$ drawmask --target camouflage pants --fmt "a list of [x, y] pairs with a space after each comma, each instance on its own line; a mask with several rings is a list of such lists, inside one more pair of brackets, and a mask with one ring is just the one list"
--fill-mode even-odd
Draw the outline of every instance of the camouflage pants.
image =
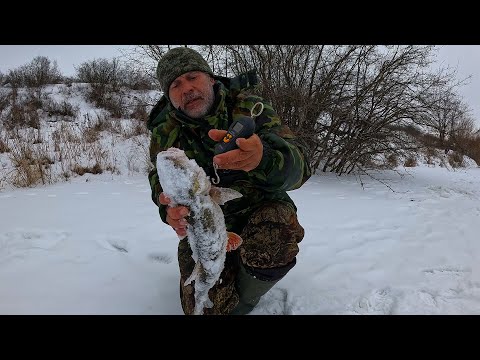
[[[238, 259], [240, 258], [242, 263], [254, 268], [266, 269], [280, 267], [292, 262], [295, 258], [299, 251], [298, 244], [304, 237], [304, 230], [298, 221], [296, 213], [291, 205], [283, 202], [271, 202], [263, 205], [251, 215], [241, 234], [243, 241], [242, 245], [235, 251], [227, 253], [225, 265], [219, 281], [209, 292], [209, 297], [214, 304], [213, 308], [205, 309], [204, 313], [213, 315], [228, 314], [237, 306], [239, 297], [235, 287], [236, 274], [239, 268]], [[178, 249], [178, 259], [181, 277], [180, 282], [180, 295], [183, 312], [188, 315], [193, 313], [194, 305], [194, 288], [192, 284], [185, 286], [183, 284], [192, 272], [195, 264], [191, 256], [192, 252], [186, 238], [180, 241]]]

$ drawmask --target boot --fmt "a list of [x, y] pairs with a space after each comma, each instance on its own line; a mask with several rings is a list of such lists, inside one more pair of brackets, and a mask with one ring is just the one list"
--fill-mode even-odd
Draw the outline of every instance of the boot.
[[246, 266], [240, 262], [239, 271], [237, 276], [235, 285], [239, 298], [239, 302], [229, 315], [244, 315], [250, 313], [258, 303], [261, 297], [265, 294], [280, 280], [284, 277], [287, 273], [296, 263], [295, 257], [294, 260], [288, 264], [282, 267], [265, 269], [258, 269]]

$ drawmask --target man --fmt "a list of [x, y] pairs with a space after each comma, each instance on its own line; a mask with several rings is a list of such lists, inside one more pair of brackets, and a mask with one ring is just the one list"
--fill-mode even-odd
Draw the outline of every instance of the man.
[[[183, 149], [188, 157], [196, 160], [209, 176], [216, 178], [213, 162], [218, 166], [219, 186], [232, 188], [242, 193], [242, 197], [228, 202], [222, 206], [228, 231], [239, 233], [243, 240], [239, 248], [228, 252], [221, 280], [208, 292], [214, 307], [205, 309], [204, 314], [247, 314], [257, 305], [261, 297], [294, 267], [299, 249], [297, 244], [304, 238], [304, 230], [297, 220], [296, 206], [286, 192], [300, 187], [312, 174], [303, 149], [288, 127], [284, 126], [269, 103], [263, 99], [249, 93], [251, 72], [232, 79], [226, 79], [214, 75], [209, 65], [199, 53], [190, 48], [178, 47], [167, 51], [157, 65], [157, 76], [164, 94], [150, 114], [147, 126], [151, 132], [150, 155], [154, 167], [159, 152], [171, 147]], [[180, 270], [180, 297], [184, 314], [192, 314], [194, 307], [194, 289], [192, 285], [184, 286], [184, 282], [191, 274], [195, 265], [186, 236], [188, 210], [185, 206], [169, 207], [169, 200], [162, 192], [156, 167], [148, 174], [152, 190], [152, 199], [158, 207], [161, 220], [172, 227], [179, 237], [178, 258]], [[265, 105], [262, 113], [255, 118], [255, 133], [248, 138], [237, 139], [237, 149], [214, 156], [214, 147], [226, 134], [226, 130], [238, 116], [251, 116], [251, 109], [258, 101]]]

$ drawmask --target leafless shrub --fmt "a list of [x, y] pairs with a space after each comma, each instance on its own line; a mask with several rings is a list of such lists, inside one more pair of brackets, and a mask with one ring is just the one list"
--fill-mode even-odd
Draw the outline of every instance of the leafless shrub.
[[58, 69], [57, 61], [51, 62], [47, 57], [41, 56], [36, 56], [31, 62], [13, 70], [10, 70], [5, 80], [13, 87], [25, 87], [36, 88], [41, 87], [47, 84], [56, 84], [61, 82], [63, 77]]
[[78, 81], [89, 83], [90, 87], [87, 91], [87, 100], [93, 103], [96, 107], [103, 108], [109, 107], [115, 110], [115, 100], [112, 100], [112, 93], [118, 92], [121, 86], [120, 69], [120, 65], [117, 59], [110, 60], [106, 59], [97, 59], [80, 64], [76, 69], [76, 77], [80, 80]]
[[40, 129], [40, 121], [38, 109], [41, 108], [44, 100], [44, 96], [41, 91], [37, 91], [30, 89], [21, 97], [17, 88], [12, 90], [8, 97], [7, 101], [9, 106], [6, 112], [2, 116], [4, 125], [6, 129], [11, 130], [26, 127], [32, 127], [36, 129]]
[[121, 96], [119, 96], [115, 94], [109, 94], [104, 98], [103, 102], [104, 100], [102, 107], [108, 111], [109, 111], [112, 117], [118, 119], [123, 117], [126, 113], [126, 108], [125, 99]]
[[151, 90], [155, 89], [155, 83], [152, 79], [143, 69], [137, 68], [130, 63], [126, 64], [122, 67], [121, 75], [120, 76], [122, 85], [132, 90]]
[[10, 108], [9, 112], [5, 116], [4, 124], [7, 129], [10, 130], [17, 128], [26, 127], [31, 127], [36, 129], [40, 129], [40, 121], [38, 113], [36, 109], [31, 107], [27, 105], [19, 104], [13, 104]]
[[46, 103], [43, 109], [47, 114], [49, 121], [71, 121], [76, 118], [79, 112], [79, 106], [74, 106], [66, 100], [62, 100], [61, 102], [57, 102], [53, 100], [49, 99]]
[[113, 90], [118, 90], [120, 83], [120, 64], [118, 59], [109, 60], [104, 58], [96, 59], [82, 63], [77, 67], [75, 68], [76, 72], [76, 76], [79, 81], [82, 82], [93, 84], [103, 87], [111, 86]]
[[[262, 96], [270, 101], [280, 117], [306, 146], [313, 170], [319, 168], [323, 171], [331, 171], [340, 175], [369, 164], [374, 164], [378, 155], [388, 156], [403, 151], [418, 151], [418, 145], [407, 127], [417, 124], [425, 125], [427, 110], [437, 103], [434, 99], [446, 99], [450, 96], [451, 102], [441, 105], [444, 109], [454, 105], [454, 89], [461, 83], [454, 80], [454, 74], [445, 69], [433, 71], [430, 65], [434, 60], [433, 46], [305, 45], [222, 45], [218, 46], [205, 46], [200, 49], [218, 73], [228, 76], [239, 74], [255, 68], [261, 81], [258, 91]], [[161, 51], [154, 54], [161, 57]]]

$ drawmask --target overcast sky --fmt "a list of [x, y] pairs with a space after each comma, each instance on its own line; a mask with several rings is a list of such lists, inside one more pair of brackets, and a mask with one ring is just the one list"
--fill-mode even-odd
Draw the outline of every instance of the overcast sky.
[[[56, 60], [62, 75], [71, 76], [75, 74], [75, 67], [84, 62], [96, 58], [110, 58], [122, 55], [121, 51], [133, 47], [130, 45], [0, 45], [0, 71], [5, 73], [9, 70], [28, 63], [36, 56], [47, 56], [51, 61]], [[470, 83], [462, 87], [459, 91], [471, 108], [477, 123], [480, 127], [480, 66], [480, 45], [444, 45], [439, 47], [438, 58], [439, 64], [457, 69], [459, 78], [462, 79], [472, 75]]]

